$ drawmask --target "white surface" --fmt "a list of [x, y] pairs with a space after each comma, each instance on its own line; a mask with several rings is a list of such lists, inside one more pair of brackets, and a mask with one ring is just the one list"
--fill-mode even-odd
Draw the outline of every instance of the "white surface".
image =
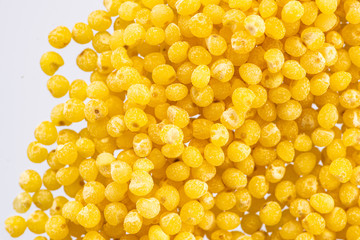
[[[4, 221], [7, 216], [16, 214], [12, 207], [13, 198], [22, 191], [17, 183], [20, 173], [27, 169], [34, 169], [43, 172], [46, 166], [46, 162], [40, 165], [32, 164], [26, 157], [26, 149], [29, 142], [33, 141], [33, 130], [42, 120], [49, 120], [50, 112], [54, 105], [63, 101], [63, 99], [53, 99], [45, 86], [48, 78], [40, 69], [39, 62], [42, 53], [53, 50], [47, 41], [47, 34], [58, 25], [63, 25], [71, 29], [76, 22], [87, 22], [87, 16], [92, 10], [103, 9], [102, 0], [20, 0], [14, 1], [0, 0], [0, 25], [1, 29], [0, 38], [0, 166], [0, 188], [1, 192], [0, 205], [0, 240], [6, 240], [11, 239], [4, 229]], [[54, 50], [62, 54], [66, 65], [57, 72], [67, 77], [70, 81], [80, 78], [88, 81], [87, 74], [82, 73], [76, 68], [75, 59], [77, 55], [85, 47], [71, 42], [69, 46], [63, 50]], [[25, 234], [20, 239], [32, 240], [35, 236], [27, 230]], [[31, 208], [30, 213], [35, 209]], [[28, 213], [23, 216], [28, 217]]]

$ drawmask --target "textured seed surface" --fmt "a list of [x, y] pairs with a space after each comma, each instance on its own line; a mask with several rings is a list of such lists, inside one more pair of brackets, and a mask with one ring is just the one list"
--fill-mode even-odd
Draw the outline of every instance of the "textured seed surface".
[[[287, 0], [140, 0], [103, 0], [104, 10], [93, 10], [87, 18], [71, 27], [58, 26], [49, 33], [48, 40], [53, 50], [41, 55], [40, 67], [48, 79], [46, 86], [52, 97], [61, 101], [35, 129], [34, 138], [27, 148], [27, 157], [32, 163], [45, 165], [44, 171], [26, 170], [20, 175], [19, 184], [22, 190], [13, 200], [13, 208], [17, 214], [27, 214], [27, 218], [18, 215], [6, 218], [5, 229], [12, 238], [20, 237], [27, 229], [35, 235], [33, 239], [136, 240], [281, 240], [333, 240], [338, 239], [359, 240], [360, 232], [360, 33], [360, 3], [356, 0], [311, 0], [307, 1]], [[88, 78], [75, 80], [57, 73], [64, 64], [76, 64], [78, 70], [90, 73]], [[72, 61], [65, 63], [60, 53], [62, 48], [73, 44], [87, 44]]]

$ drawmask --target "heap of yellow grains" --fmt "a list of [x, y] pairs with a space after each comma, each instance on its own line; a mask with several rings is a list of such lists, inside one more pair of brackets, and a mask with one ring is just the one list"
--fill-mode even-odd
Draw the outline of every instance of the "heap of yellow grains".
[[[26, 220], [20, 216], [9, 217], [5, 223], [7, 232], [14, 238], [21, 236], [26, 229], [38, 235], [34, 240], [52, 239], [117, 240], [311, 240], [360, 239], [360, 22], [360, 2], [355, 0], [142, 0], [136, 1], [104, 0], [105, 9], [91, 12], [86, 23], [77, 23], [71, 31], [65, 26], [56, 27], [48, 36], [50, 45], [58, 49], [66, 47], [71, 41], [81, 44], [92, 43], [92, 48], [86, 48], [76, 57], [76, 65], [83, 71], [91, 73], [89, 81], [76, 79], [70, 83], [65, 76], [54, 74], [65, 63], [57, 52], [46, 52], [39, 61], [42, 69], [50, 78], [46, 86], [55, 98], [70, 96], [52, 109], [49, 120], [35, 127], [35, 142], [30, 143], [27, 152], [30, 162], [47, 164], [49, 168], [41, 175], [33, 170], [25, 170], [20, 177], [19, 184], [23, 191], [14, 199], [13, 208], [19, 214], [27, 212], [32, 205], [38, 208]], [[67, 127], [76, 122], [84, 122], [83, 129], [77, 132]], [[61, 188], [64, 193], [53, 192]]]

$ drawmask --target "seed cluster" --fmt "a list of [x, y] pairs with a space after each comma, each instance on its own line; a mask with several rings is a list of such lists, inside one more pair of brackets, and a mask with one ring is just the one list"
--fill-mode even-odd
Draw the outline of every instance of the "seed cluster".
[[[49, 121], [43, 122], [35, 128], [35, 141], [29, 144], [27, 151], [29, 160], [35, 163], [47, 163], [49, 168], [42, 176], [34, 170], [27, 170], [21, 174], [19, 183], [23, 191], [14, 199], [13, 206], [17, 213], [26, 213], [33, 204], [38, 208], [26, 220], [20, 216], [9, 217], [4, 224], [12, 238], [21, 236], [26, 228], [38, 235], [35, 239], [134, 240], [292, 240], [311, 240], [360, 239], [360, 83], [360, 3], [356, 0], [317, 0], [313, 1], [277, 0], [146, 0], [137, 1], [104, 0], [105, 10], [96, 10], [89, 15], [87, 23], [77, 23], [71, 31], [65, 26], [56, 27], [48, 36], [50, 45], [58, 49], [66, 47], [72, 40], [80, 44], [92, 43], [92, 48], [87, 48], [76, 57], [76, 65], [83, 71], [91, 73], [90, 82], [78, 79], [70, 83], [66, 77], [54, 74], [65, 62], [57, 52], [47, 52], [41, 57], [40, 64], [44, 73], [50, 76], [47, 87], [53, 97], [60, 98], [68, 94], [69, 98], [52, 109]], [[66, 127], [83, 121], [86, 125], [79, 133]], [[53, 192], [61, 187], [67, 196], [53, 196]]]

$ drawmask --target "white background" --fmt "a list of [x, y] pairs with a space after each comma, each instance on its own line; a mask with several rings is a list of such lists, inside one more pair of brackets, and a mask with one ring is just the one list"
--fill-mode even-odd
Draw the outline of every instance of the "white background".
[[[103, 9], [102, 0], [0, 0], [0, 112], [0, 233], [0, 240], [6, 240], [11, 239], [4, 229], [4, 222], [7, 216], [16, 214], [12, 207], [13, 198], [22, 191], [18, 185], [18, 178], [23, 170], [32, 169], [42, 172], [46, 169], [46, 163], [36, 165], [27, 160], [26, 151], [28, 143], [34, 140], [33, 133], [35, 127], [42, 121], [50, 119], [50, 112], [53, 106], [65, 100], [66, 96], [62, 99], [53, 99], [46, 87], [48, 77], [40, 70], [39, 63], [41, 54], [52, 49], [47, 41], [47, 34], [58, 25], [65, 25], [71, 30], [74, 24], [78, 22], [87, 22], [87, 17], [90, 12], [97, 9]], [[76, 67], [75, 59], [77, 55], [85, 47], [71, 42], [69, 46], [63, 50], [54, 50], [63, 55], [66, 64], [57, 73], [65, 76], [70, 81], [79, 78], [88, 81], [88, 74], [81, 73]], [[35, 236], [27, 230], [20, 239], [32, 240]], [[32, 207], [25, 217], [34, 210]]]

